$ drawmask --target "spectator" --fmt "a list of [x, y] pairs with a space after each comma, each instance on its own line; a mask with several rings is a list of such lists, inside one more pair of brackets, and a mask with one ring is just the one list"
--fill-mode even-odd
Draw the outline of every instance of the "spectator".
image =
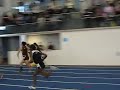
[[62, 10], [63, 13], [69, 13], [69, 11], [67, 7], [68, 6], [64, 6]]
[[115, 9], [116, 13], [117, 17], [116, 15], [115, 20], [118, 26], [120, 26], [120, 1], [116, 2]]
[[103, 14], [103, 10], [101, 6], [99, 5], [97, 5], [95, 9], [95, 15], [96, 19], [95, 17], [97, 27], [103, 26], [104, 19]]
[[113, 3], [107, 3], [107, 4], [104, 8], [104, 12], [108, 17], [111, 16], [115, 15], [115, 9]]
[[93, 11], [92, 13], [90, 9], [86, 9], [85, 12], [84, 14], [83, 12], [83, 16], [85, 27], [86, 28], [91, 28], [92, 27], [93, 17], [92, 19], [93, 15]]
[[11, 23], [10, 17], [6, 14], [4, 14], [2, 18], [2, 25], [10, 25]]
[[40, 11], [40, 6], [36, 5], [33, 7], [32, 8], [32, 12], [35, 13], [39, 13]]
[[39, 27], [45, 24], [45, 17], [44, 19], [43, 14], [40, 14], [37, 20], [38, 25]]
[[115, 6], [115, 8], [116, 14], [120, 14], [120, 0]]
[[70, 13], [72, 11], [74, 11], [74, 4], [72, 0], [66, 0], [66, 4], [64, 5], [69, 9]]
[[16, 18], [16, 24], [18, 25], [19, 24], [23, 24], [25, 20], [24, 21], [24, 16], [20, 13], [19, 12]]

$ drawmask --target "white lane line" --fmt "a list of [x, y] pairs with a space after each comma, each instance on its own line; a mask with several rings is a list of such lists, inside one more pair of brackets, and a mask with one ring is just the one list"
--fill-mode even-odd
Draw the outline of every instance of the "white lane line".
[[[80, 84], [82, 82], [69, 82], [57, 81], [48, 81], [42, 80], [38, 80], [36, 81], [41, 82], [54, 83], [58, 83], [71, 84]], [[33, 80], [23, 79], [18, 79], [8, 78], [4, 78], [2, 79], [7, 80], [18, 81], [16, 80], [21, 81], [26, 81], [31, 82]]]
[[[6, 86], [15, 87], [28, 88], [30, 86], [18, 85], [6, 84], [0, 84], [0, 86]], [[43, 89], [56, 90], [64, 90], [64, 88], [56, 88], [44, 87], [35, 87], [39, 89]], [[79, 90], [77, 89], [67, 89], [70, 90]]]
[[[81, 73], [69, 72], [53, 72], [53, 74], [74, 74], [78, 75], [85, 74], [90, 74], [94, 75], [99, 74], [103, 75], [105, 74], [108, 75], [106, 74], [113, 75], [120, 75], [120, 73], [96, 73], [98, 72], [94, 73]], [[19, 71], [12, 70], [8, 70], [0, 69], [0, 71], [5, 72], [5, 71], [10, 72], [14, 72], [18, 73]], [[30, 71], [28, 73], [32, 72], [31, 73], [34, 71]], [[23, 71], [24, 73], [28, 71]]]
[[[57, 69], [57, 71], [63, 71], [61, 70], [66, 71], [73, 71], [80, 70], [78, 71], [82, 70], [85, 71], [83, 70], [88, 71], [110, 71], [115, 72], [120, 71], [120, 70], [103, 70], [97, 69], [99, 70], [95, 69], [83, 69], [79, 68], [81, 69]], [[10, 70], [14, 69], [12, 70], [19, 70], [19, 68], [13, 68], [9, 67], [11, 68], [5, 67], [7, 68], [3, 67], [0, 67], [0, 69], [5, 69]], [[26, 68], [24, 69], [28, 69], [30, 68]], [[48, 69], [46, 70], [51, 70], [49, 69]]]
[[[110, 83], [99, 83], [85, 82], [70, 82], [56, 81], [47, 81], [41, 80], [37, 80], [38, 82], [42, 82], [53, 83], [57, 83], [70, 84], [85, 84], [98, 85], [107, 85], [116, 86], [120, 86], [120, 84]], [[31, 81], [33, 80], [21, 79], [17, 79], [7, 78], [3, 78], [7, 80], [18, 81]]]
[[[62, 78], [75, 79], [100, 79], [113, 80], [119, 80], [120, 78], [112, 78], [100, 77], [76, 77], [64, 76], [50, 76], [50, 78]], [[14, 74], [3, 74], [6, 76], [21, 76], [32, 77], [32, 75], [26, 75]], [[43, 77], [43, 76], [42, 75], [42, 77]]]

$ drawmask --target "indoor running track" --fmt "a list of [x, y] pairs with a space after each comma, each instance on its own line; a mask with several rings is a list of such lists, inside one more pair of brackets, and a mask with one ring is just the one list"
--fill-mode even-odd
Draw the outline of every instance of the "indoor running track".
[[[38, 78], [37, 85], [37, 89], [35, 90], [120, 90], [120, 67], [116, 68], [95, 68], [71, 67], [59, 67], [59, 69], [53, 71], [52, 76], [51, 76], [47, 79], [39, 75]], [[0, 80], [0, 90], [29, 90], [28, 85], [29, 87], [32, 83], [32, 72], [31, 72], [25, 67], [23, 72], [24, 73], [20, 75], [18, 71], [19, 71], [19, 67], [17, 66], [0, 66], [0, 73], [4, 73], [4, 78]], [[33, 69], [32, 71], [35, 69], [33, 67]]]

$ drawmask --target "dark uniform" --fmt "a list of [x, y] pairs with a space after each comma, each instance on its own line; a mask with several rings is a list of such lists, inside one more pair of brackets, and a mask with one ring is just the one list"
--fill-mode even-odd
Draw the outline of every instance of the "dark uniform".
[[28, 51], [28, 50], [26, 46], [22, 46], [22, 52], [23, 60], [29, 60]]
[[42, 53], [41, 53], [37, 50], [33, 50], [32, 52], [32, 56], [34, 63], [38, 66], [36, 67], [44, 69], [45, 67], [45, 65], [42, 59]]
[[37, 45], [35, 45], [37, 51], [38, 50], [40, 54], [41, 52], [41, 58], [42, 56], [41, 60], [43, 61], [47, 58], [47, 54], [46, 54], [42, 52], [41, 51], [40, 47]]

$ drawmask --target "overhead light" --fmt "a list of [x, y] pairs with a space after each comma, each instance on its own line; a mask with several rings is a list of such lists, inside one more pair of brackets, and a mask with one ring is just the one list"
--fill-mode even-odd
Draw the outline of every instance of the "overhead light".
[[6, 26], [0, 26], [0, 30], [6, 30]]

